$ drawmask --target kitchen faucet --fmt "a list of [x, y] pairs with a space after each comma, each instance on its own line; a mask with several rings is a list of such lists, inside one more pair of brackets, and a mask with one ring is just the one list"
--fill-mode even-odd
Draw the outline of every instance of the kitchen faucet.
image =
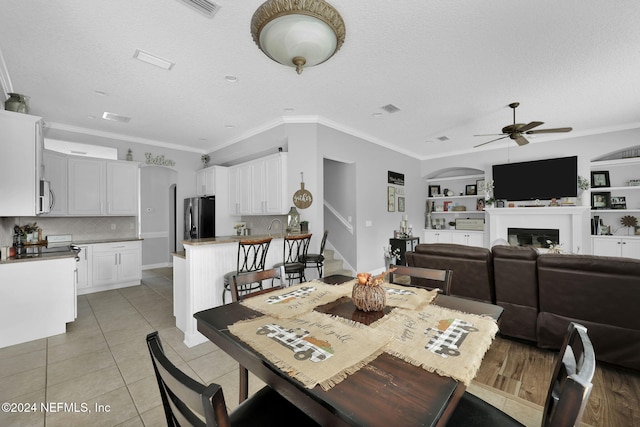
[[280, 223], [281, 235], [282, 236], [284, 236], [282, 222], [280, 219], [276, 218], [274, 219], [273, 219], [268, 227], [269, 234], [271, 237], [271, 233], [270, 232], [274, 223], [275, 222], [276, 222]]

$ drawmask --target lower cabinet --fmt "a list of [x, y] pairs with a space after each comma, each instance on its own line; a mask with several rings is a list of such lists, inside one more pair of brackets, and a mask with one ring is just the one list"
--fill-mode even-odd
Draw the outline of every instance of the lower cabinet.
[[78, 267], [78, 293], [83, 294], [136, 285], [140, 284], [142, 274], [141, 259], [141, 241], [128, 241], [126, 242], [102, 243], [83, 246], [85, 257], [80, 253], [80, 261]]
[[640, 238], [636, 237], [604, 236], [599, 236], [597, 237], [592, 237], [594, 255], [605, 256], [626, 257], [640, 259]]
[[425, 243], [452, 243], [473, 246], [484, 247], [484, 231], [452, 230], [434, 230], [425, 230]]

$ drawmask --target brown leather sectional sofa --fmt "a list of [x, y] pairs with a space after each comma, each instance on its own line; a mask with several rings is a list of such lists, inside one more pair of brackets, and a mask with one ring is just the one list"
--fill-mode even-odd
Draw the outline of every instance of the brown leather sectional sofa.
[[598, 360], [624, 367], [640, 370], [640, 259], [566, 254], [538, 254], [535, 249], [527, 247], [495, 246], [491, 249], [452, 244], [421, 244], [407, 254], [407, 263], [413, 266], [454, 270], [450, 294], [498, 304], [505, 309], [500, 323], [501, 335], [530, 341], [542, 348], [559, 349], [568, 323], [574, 321], [581, 323], [588, 329]]

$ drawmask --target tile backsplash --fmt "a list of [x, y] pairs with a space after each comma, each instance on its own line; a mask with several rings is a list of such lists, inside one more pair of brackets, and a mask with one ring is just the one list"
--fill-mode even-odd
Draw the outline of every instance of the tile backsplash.
[[15, 225], [22, 225], [35, 222], [43, 231], [43, 236], [58, 234], [71, 234], [74, 241], [100, 240], [112, 238], [127, 238], [137, 236], [137, 217], [48, 217], [40, 216], [38, 217], [6, 217], [0, 218], [0, 246], [10, 246], [13, 241], [13, 229]]

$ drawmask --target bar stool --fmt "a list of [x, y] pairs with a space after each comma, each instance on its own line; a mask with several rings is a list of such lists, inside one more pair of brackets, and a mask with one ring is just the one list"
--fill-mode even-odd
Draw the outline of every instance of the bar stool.
[[327, 238], [328, 234], [328, 230], [325, 230], [321, 243], [320, 250], [318, 254], [307, 254], [302, 257], [301, 260], [305, 265], [305, 268], [309, 268], [313, 267], [317, 268], [319, 274], [319, 278], [322, 278], [323, 273], [323, 269], [324, 257], [323, 253]]
[[312, 234], [303, 234], [299, 235], [289, 235], [284, 237], [283, 242], [283, 262], [275, 264], [272, 268], [277, 268], [284, 265], [289, 286], [291, 285], [293, 280], [298, 279], [300, 283], [304, 282], [306, 280], [304, 272], [305, 270], [305, 263], [300, 260], [306, 256]]
[[[238, 245], [237, 264], [237, 269], [233, 271], [229, 272], [224, 275], [224, 287], [222, 295], [223, 304], [226, 304], [226, 293], [231, 291], [231, 283], [233, 276], [251, 272], [264, 270], [265, 266], [267, 252], [272, 238], [268, 238], [253, 240], [241, 240]], [[244, 293], [249, 293], [262, 288], [262, 283], [258, 282], [244, 285], [238, 291]]]

